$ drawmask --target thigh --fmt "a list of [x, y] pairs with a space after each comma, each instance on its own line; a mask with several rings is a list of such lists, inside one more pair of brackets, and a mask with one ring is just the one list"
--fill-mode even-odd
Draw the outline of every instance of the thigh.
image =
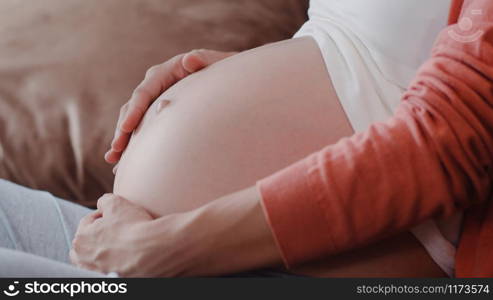
[[0, 247], [13, 249], [64, 262], [68, 262], [68, 254], [72, 240], [80, 219], [92, 210], [57, 198], [46, 192], [29, 189], [0, 179]]
[[105, 277], [105, 274], [90, 271], [77, 268], [71, 265], [31, 254], [4, 248], [0, 248], [0, 262], [1, 266], [0, 271], [0, 277], [12, 277], [16, 278], [29, 277], [86, 277]]
[[320, 277], [445, 277], [447, 276], [437, 264], [433, 260], [426, 250], [410, 232], [404, 232], [397, 235], [354, 250], [342, 253], [338, 255], [305, 264], [294, 269], [293, 272], [304, 275]]

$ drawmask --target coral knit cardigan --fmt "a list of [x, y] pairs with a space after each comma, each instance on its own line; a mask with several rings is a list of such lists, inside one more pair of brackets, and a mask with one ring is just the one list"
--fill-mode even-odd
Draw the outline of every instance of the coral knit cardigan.
[[[348, 250], [405, 230], [429, 218], [450, 215], [459, 210], [465, 211], [465, 218], [456, 259], [456, 277], [493, 276], [493, 208], [492, 201], [493, 157], [493, 0], [466, 0], [453, 2], [449, 20], [452, 25], [460, 18], [470, 18], [473, 28], [464, 32], [465, 26], [451, 25], [440, 34], [433, 49], [431, 58], [421, 67], [415, 79], [410, 85], [393, 117], [385, 123], [374, 124], [365, 132], [344, 139], [256, 183], [262, 195], [262, 205], [286, 266]], [[466, 42], [457, 40], [451, 32], [467, 36], [476, 32], [482, 33], [480, 37]]]

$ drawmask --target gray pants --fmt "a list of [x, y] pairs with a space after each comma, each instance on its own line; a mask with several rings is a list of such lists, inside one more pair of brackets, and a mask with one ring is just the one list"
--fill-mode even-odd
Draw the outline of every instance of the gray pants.
[[[55, 197], [47, 192], [29, 189], [0, 179], [0, 277], [104, 277], [108, 275], [76, 268], [69, 263], [69, 251], [71, 247], [71, 243], [81, 218], [92, 211], [89, 209]], [[298, 277], [297, 275], [275, 270], [257, 270], [248, 272], [229, 275], [226, 277]]]
[[68, 253], [80, 219], [92, 210], [57, 198], [47, 192], [29, 189], [0, 179], [0, 277], [101, 277], [106, 275], [77, 268], [69, 263]]

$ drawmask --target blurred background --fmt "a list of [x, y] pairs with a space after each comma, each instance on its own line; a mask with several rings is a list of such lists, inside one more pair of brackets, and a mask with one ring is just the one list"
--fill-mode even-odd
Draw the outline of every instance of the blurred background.
[[30, 187], [48, 191], [59, 197], [92, 207], [100, 195], [112, 190], [113, 178], [112, 167], [104, 162], [103, 155], [109, 147], [121, 105], [125, 103], [150, 66], [163, 62], [177, 54], [198, 48], [240, 51], [291, 37], [306, 19], [307, 0], [39, 0], [0, 0], [0, 177]]

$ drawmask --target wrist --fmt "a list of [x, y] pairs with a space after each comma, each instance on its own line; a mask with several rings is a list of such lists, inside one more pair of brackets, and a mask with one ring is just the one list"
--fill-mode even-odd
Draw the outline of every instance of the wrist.
[[196, 269], [191, 273], [203, 275], [217, 275], [267, 267], [282, 266], [282, 260], [269, 227], [267, 223], [261, 203], [261, 197], [256, 187], [252, 187], [236, 193], [225, 196], [189, 213], [183, 229], [183, 234], [192, 238], [188, 240], [188, 246], [194, 248], [193, 257]]
[[147, 258], [142, 261], [144, 265], [151, 263], [155, 266], [155, 276], [164, 277], [189, 276], [193, 275], [191, 271], [192, 267], [197, 264], [196, 260], [201, 254], [201, 249], [195, 246], [200, 243], [202, 232], [192, 232], [193, 226], [194, 212], [188, 212], [186, 213], [178, 213], [161, 217], [147, 223], [140, 228], [140, 233], [145, 236], [142, 240], [144, 251]]
[[[169, 257], [172, 257], [173, 262], [174, 274], [185, 276], [210, 276], [228, 274], [248, 270], [282, 265], [282, 261], [262, 208], [260, 195], [255, 186], [248, 189], [220, 198], [204, 206], [189, 212], [162, 217], [151, 222], [147, 230], [154, 241], [155, 254], [154, 260], [158, 260], [162, 268], [169, 269]], [[163, 255], [168, 258], [159, 260]]]

